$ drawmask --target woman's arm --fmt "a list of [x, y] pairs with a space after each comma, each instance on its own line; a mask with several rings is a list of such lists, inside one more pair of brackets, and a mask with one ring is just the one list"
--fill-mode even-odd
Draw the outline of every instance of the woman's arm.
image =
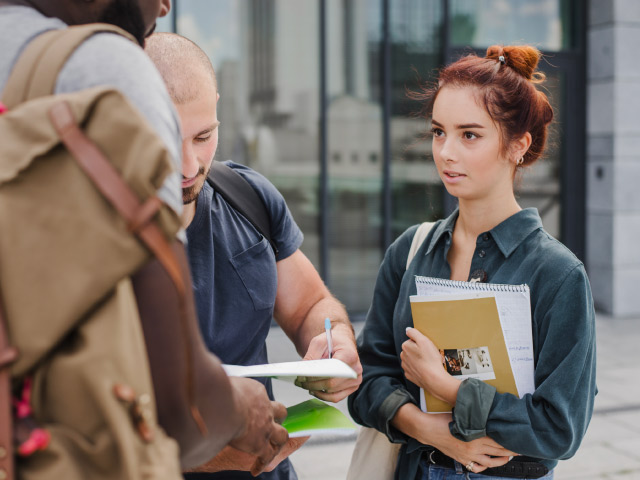
[[377, 277], [372, 303], [368, 313], [365, 325], [358, 338], [358, 351], [363, 369], [363, 379], [359, 389], [348, 397], [349, 411], [356, 422], [373, 427], [387, 435], [391, 441], [402, 442], [407, 440], [405, 435], [391, 426], [390, 421], [400, 406], [406, 403], [416, 401], [406, 389], [404, 377], [398, 357], [394, 332], [394, 312], [405, 269], [407, 255], [415, 228], [408, 230], [395, 241], [386, 252]]
[[554, 293], [539, 302], [534, 321], [534, 334], [537, 356], [535, 375], [536, 390], [521, 399], [513, 395], [496, 393], [495, 388], [481, 381], [472, 379], [461, 383], [451, 377], [442, 367], [438, 351], [429, 339], [413, 329], [408, 329], [409, 340], [403, 344], [402, 364], [408, 379], [455, 407], [451, 432], [459, 439], [468, 441], [487, 435], [508, 448], [533, 457], [555, 459], [569, 458], [575, 453], [586, 430], [593, 408], [595, 393], [595, 316], [588, 281], [582, 265], [577, 265], [559, 279], [559, 285], [549, 290]]
[[508, 462], [515, 453], [504, 448], [487, 436], [468, 442], [464, 442], [453, 437], [448, 429], [452, 418], [450, 414], [429, 414], [422, 412], [415, 404], [406, 404], [399, 408], [392, 421], [393, 426], [402, 432], [424, 444], [433, 446], [450, 457], [465, 465], [473, 461], [477, 464], [473, 472], [478, 473], [487, 468], [501, 466]]
[[[589, 283], [583, 266], [579, 264], [556, 279], [548, 279], [553, 294], [539, 301], [534, 311], [534, 345], [537, 356], [534, 377], [536, 388], [533, 394], [527, 394], [521, 399], [509, 394], [495, 394], [486, 423], [486, 434], [498, 442], [523, 454], [538, 458], [561, 459], [569, 458], [575, 454], [584, 436], [592, 414], [596, 391], [595, 313]], [[458, 416], [461, 396], [459, 394], [455, 420], [464, 432], [465, 424], [463, 418]]]

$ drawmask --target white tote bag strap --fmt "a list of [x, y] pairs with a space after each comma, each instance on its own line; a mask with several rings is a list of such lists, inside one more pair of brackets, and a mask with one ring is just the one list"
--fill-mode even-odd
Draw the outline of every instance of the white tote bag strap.
[[407, 270], [415, 255], [429, 233], [433, 226], [435, 222], [425, 222], [420, 225], [416, 231], [412, 241], [411, 246], [407, 257], [406, 268]]

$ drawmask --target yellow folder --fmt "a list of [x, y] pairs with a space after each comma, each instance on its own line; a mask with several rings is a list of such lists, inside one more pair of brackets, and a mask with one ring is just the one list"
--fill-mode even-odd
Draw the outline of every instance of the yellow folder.
[[[496, 387], [497, 392], [518, 394], [505, 342], [495, 298], [490, 297], [449, 300], [431, 300], [427, 297], [411, 297], [411, 308], [415, 328], [431, 339], [438, 348], [443, 358], [443, 368], [460, 380], [467, 378], [479, 378]], [[431, 413], [451, 411], [451, 406], [425, 391], [426, 410]]]

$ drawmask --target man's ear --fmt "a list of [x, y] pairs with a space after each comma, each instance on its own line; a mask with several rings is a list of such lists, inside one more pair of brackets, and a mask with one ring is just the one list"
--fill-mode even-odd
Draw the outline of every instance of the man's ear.
[[159, 17], [163, 17], [167, 15], [170, 12], [171, 8], [171, 0], [162, 0], [161, 5], [161, 9], [159, 15]]

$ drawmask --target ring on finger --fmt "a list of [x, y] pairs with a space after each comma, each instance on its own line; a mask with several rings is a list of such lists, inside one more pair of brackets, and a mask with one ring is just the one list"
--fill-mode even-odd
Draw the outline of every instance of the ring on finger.
[[473, 472], [475, 467], [475, 463], [474, 461], [470, 461], [465, 467], [468, 471]]

